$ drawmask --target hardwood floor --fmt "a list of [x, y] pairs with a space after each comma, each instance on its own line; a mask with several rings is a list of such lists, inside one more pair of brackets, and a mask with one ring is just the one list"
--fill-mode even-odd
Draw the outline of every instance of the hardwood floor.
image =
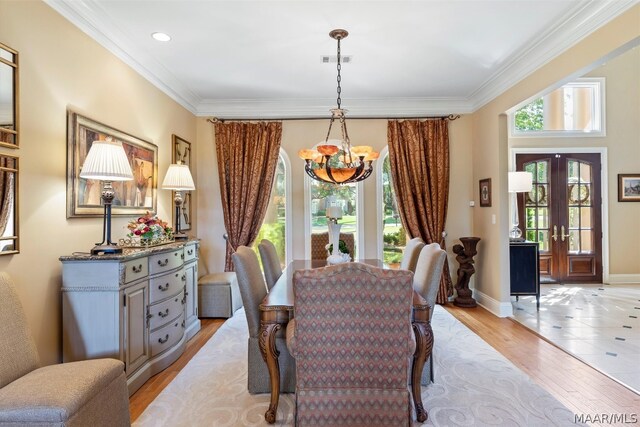
[[146, 408], [158, 395], [175, 377], [208, 340], [213, 336], [226, 319], [201, 319], [201, 329], [187, 344], [185, 352], [169, 367], [151, 378], [139, 389], [130, 397], [130, 415], [132, 423], [138, 418]]
[[[640, 419], [640, 396], [568, 354], [518, 323], [507, 318], [498, 318], [483, 308], [465, 309], [448, 304], [445, 308], [453, 315], [503, 355], [576, 414], [582, 414], [593, 417], [603, 414], [627, 414], [628, 418], [633, 414]], [[202, 329], [187, 345], [187, 350], [173, 365], [153, 377], [130, 398], [130, 412], [132, 421], [136, 420], [144, 410], [218, 329], [225, 319], [202, 319]], [[617, 425], [608, 422], [602, 425]]]

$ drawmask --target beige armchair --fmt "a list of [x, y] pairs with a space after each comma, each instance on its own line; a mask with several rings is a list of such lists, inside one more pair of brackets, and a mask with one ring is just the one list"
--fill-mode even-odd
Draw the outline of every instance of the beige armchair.
[[295, 426], [408, 426], [411, 422], [411, 400], [408, 386], [410, 366], [415, 349], [415, 339], [411, 324], [412, 302], [412, 273], [405, 270], [384, 270], [356, 262], [309, 270], [299, 270], [294, 273], [295, 318], [287, 324], [287, 344], [296, 361], [297, 370]]
[[0, 348], [0, 426], [89, 426], [93, 427], [110, 426], [130, 426], [128, 393], [123, 362], [113, 359], [98, 359], [40, 367], [35, 344], [29, 330], [23, 310], [11, 280], [7, 274], [0, 272], [0, 334], [2, 341]]
[[403, 255], [403, 257], [400, 265], [400, 269], [409, 270], [415, 272], [417, 262], [420, 252], [425, 245], [425, 243], [420, 237], [415, 237], [407, 242]]

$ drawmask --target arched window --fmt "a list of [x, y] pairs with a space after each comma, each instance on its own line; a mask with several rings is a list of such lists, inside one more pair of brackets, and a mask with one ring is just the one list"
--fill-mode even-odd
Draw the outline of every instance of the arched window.
[[397, 207], [395, 193], [393, 188], [388, 151], [388, 146], [381, 150], [380, 159], [377, 163], [377, 172], [378, 224], [378, 257], [384, 260], [385, 263], [392, 267], [398, 265], [402, 259], [403, 250], [406, 243], [406, 233], [401, 223]]
[[290, 237], [288, 215], [290, 211], [290, 165], [288, 157], [285, 151], [281, 149], [279, 155], [270, 200], [264, 220], [253, 246], [259, 257], [258, 245], [262, 239], [270, 240], [275, 246], [282, 266], [284, 267], [290, 259], [289, 253], [290, 243]]

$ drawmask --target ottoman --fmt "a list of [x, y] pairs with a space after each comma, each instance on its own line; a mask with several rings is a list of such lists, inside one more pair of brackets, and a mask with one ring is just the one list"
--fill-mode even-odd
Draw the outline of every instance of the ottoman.
[[237, 281], [235, 272], [221, 272], [206, 275], [198, 279], [198, 293], [199, 317], [219, 317], [228, 318], [234, 315], [232, 314], [243, 305]]

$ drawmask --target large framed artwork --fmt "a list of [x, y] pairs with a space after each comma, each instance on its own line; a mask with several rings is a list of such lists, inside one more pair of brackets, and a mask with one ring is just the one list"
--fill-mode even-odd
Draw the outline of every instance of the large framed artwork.
[[158, 149], [156, 145], [93, 120], [68, 110], [67, 139], [67, 217], [99, 217], [103, 215], [103, 208], [101, 196], [102, 185], [100, 181], [81, 178], [79, 176], [84, 161], [93, 141], [109, 138], [121, 142], [129, 159], [133, 174], [135, 180], [127, 181], [113, 182], [115, 196], [112, 206], [112, 215], [138, 215], [143, 214], [147, 211], [156, 211], [157, 203], [157, 181]]
[[[187, 141], [174, 134], [172, 136], [172, 163], [179, 163], [186, 164], [191, 170], [191, 144]], [[192, 212], [191, 191], [183, 191], [183, 203], [180, 209], [180, 224], [181, 224], [180, 228], [182, 231], [191, 229]], [[175, 223], [175, 208], [172, 217], [174, 225]], [[172, 192], [172, 201], [175, 196], [175, 192]]]
[[640, 174], [618, 174], [618, 202], [640, 202]]

